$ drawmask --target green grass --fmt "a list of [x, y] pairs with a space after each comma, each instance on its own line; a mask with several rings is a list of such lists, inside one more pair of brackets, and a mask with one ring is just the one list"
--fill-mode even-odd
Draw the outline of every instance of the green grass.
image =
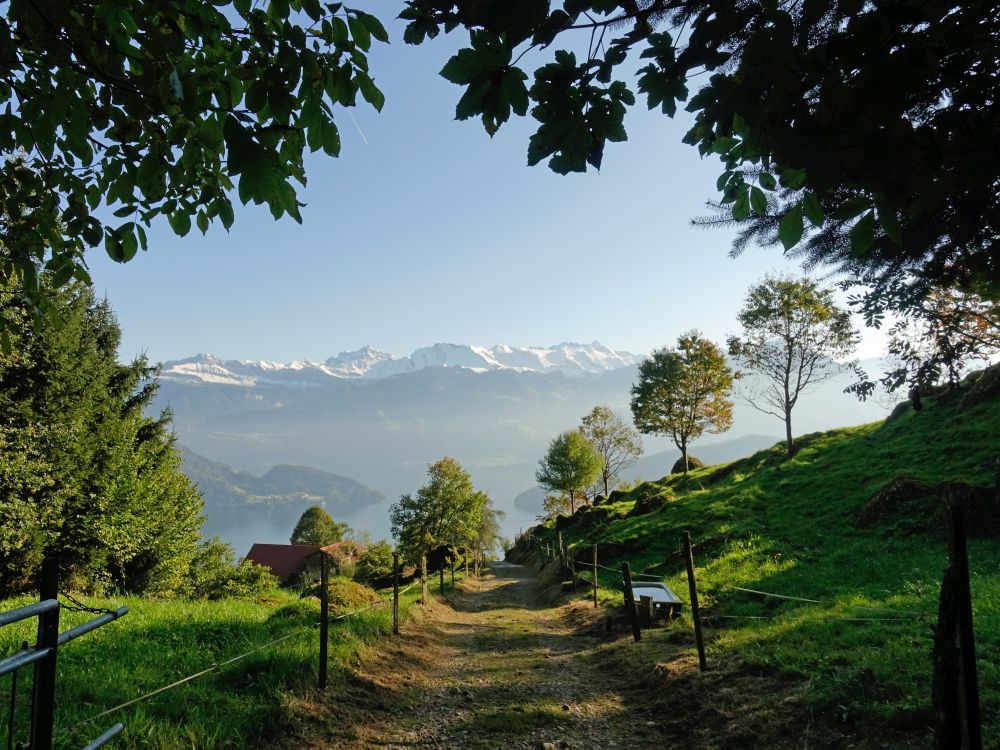
[[[319, 601], [276, 590], [261, 598], [212, 601], [155, 600], [134, 597], [86, 598], [87, 605], [112, 608], [127, 604], [129, 615], [65, 645], [59, 650], [56, 722], [57, 748], [78, 748], [120, 720], [127, 729], [113, 744], [113, 748], [202, 749], [245, 748], [279, 741], [291, 718], [290, 702], [317, 689]], [[344, 678], [349, 664], [357, 658], [362, 648], [390, 631], [392, 618], [390, 605], [330, 623], [330, 683]], [[288, 634], [296, 635], [244, 659], [93, 722], [81, 723], [109, 708]], [[31, 672], [28, 668], [19, 675], [16, 739], [27, 741]], [[14, 652], [23, 640], [33, 641], [34, 620], [0, 629], [0, 656]], [[6, 746], [6, 715], [12, 679], [0, 677], [0, 702], [4, 724], [0, 729], [0, 745]], [[60, 630], [90, 619], [93, 615], [63, 610]], [[419, 585], [400, 598], [401, 619], [406, 617], [419, 596]], [[33, 599], [24, 598], [0, 602], [0, 611], [27, 604]]]
[[[956, 480], [987, 488], [995, 481], [990, 464], [1000, 456], [1000, 397], [969, 405], [958, 396], [942, 396], [918, 414], [911, 410], [890, 421], [806, 436], [794, 458], [787, 460], [780, 445], [729, 465], [724, 473], [713, 466], [636, 488], [622, 502], [588, 511], [561, 531], [576, 559], [590, 560], [590, 544], [622, 544], [633, 571], [656, 571], [686, 603], [688, 587], [679, 547], [682, 530], [690, 530], [694, 542], [715, 540], [695, 553], [700, 598], [709, 618], [709, 659], [737, 655], [747, 664], [801, 677], [811, 706], [846, 722], [876, 723], [886, 720], [924, 737], [930, 724], [931, 633], [946, 553], [939, 495], [928, 499], [920, 517], [909, 517], [912, 507], [886, 517], [871, 529], [859, 530], [854, 517], [872, 496], [901, 475], [934, 484]], [[988, 747], [1000, 745], [1000, 542], [996, 536], [969, 540], [969, 548], [982, 705]], [[854, 621], [823, 619], [893, 617], [856, 606], [895, 608], [926, 616], [918, 621]], [[636, 498], [651, 491], [669, 498], [664, 506], [648, 515], [628, 516]], [[602, 599], [612, 604], [621, 602], [621, 575], [601, 571]], [[762, 598], [732, 589], [736, 586], [819, 600], [816, 604]], [[557, 535], [553, 522], [535, 530], [535, 537], [549, 541]], [[725, 619], [720, 616], [765, 617], [770, 619]], [[672, 627], [691, 628], [686, 617]], [[620, 558], [603, 564], [618, 566]]]

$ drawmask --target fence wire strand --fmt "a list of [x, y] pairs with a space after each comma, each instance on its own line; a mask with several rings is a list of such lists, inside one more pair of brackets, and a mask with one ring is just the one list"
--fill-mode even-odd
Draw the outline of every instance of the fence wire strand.
[[[316, 629], [318, 623], [299, 627], [293, 632], [267, 642], [248, 651], [214, 664], [204, 669], [105, 710], [79, 722], [71, 726], [66, 732], [71, 732], [85, 725], [118, 711], [149, 699], [159, 694], [189, 682], [246, 658], [265, 649], [304, 633]], [[341, 620], [390, 603], [391, 600], [384, 600], [377, 603], [333, 617], [332, 620]], [[419, 581], [412, 584], [399, 592], [400, 596], [418, 585]]]
[[[842, 604], [848, 608], [857, 609], [894, 614], [907, 615], [908, 617], [899, 619], [914, 619], [928, 616], [924, 613], [913, 610], [905, 610], [864, 605], [854, 604]], [[735, 586], [730, 587], [730, 590], [740, 591], [768, 598], [772, 598], [816, 604], [824, 604], [824, 602], [817, 600], [780, 594], [741, 587]], [[886, 619], [895, 619], [893, 618], [883, 618]]]
[[[802, 618], [797, 619], [814, 619], [856, 621], [905, 621], [926, 618], [932, 616], [927, 613], [916, 611], [856, 604], [846, 604], [836, 605], [819, 600], [758, 590], [739, 586], [730, 586], [727, 590], [743, 592], [763, 597], [813, 604], [832, 606], [842, 606], [848, 608], [890, 614], [903, 615], [897, 618], [889, 617], [882, 618], [876, 617], [865, 618], [861, 617], [838, 617]], [[621, 573], [620, 568], [615, 568], [590, 561], [571, 559], [575, 565], [588, 569], [592, 572], [594, 567], [616, 573]], [[664, 580], [666, 576], [656, 574], [632, 572], [630, 576], [634, 579], [643, 579], [660, 581]], [[774, 619], [775, 616], [754, 616], [716, 615], [713, 617], [732, 619]]]

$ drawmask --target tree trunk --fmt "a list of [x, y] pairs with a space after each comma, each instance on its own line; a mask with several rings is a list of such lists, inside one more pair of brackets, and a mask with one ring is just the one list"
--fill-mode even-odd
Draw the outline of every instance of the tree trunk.
[[683, 474], [686, 476], [688, 473], [688, 458], [687, 445], [686, 441], [682, 443], [681, 450], [682, 450], [683, 470]]
[[786, 407], [785, 414], [786, 438], [787, 450], [787, 454], [790, 458], [793, 454], [794, 450], [791, 419], [791, 410]]
[[[610, 479], [608, 471], [605, 469], [603, 473], [604, 495], [606, 500], [609, 496], [609, 479]], [[997, 474], [1000, 476], [1000, 473]], [[1000, 480], [997, 481], [1000, 482]]]
[[571, 490], [569, 493], [569, 496], [571, 508], [571, 515], [575, 513], [575, 504], [574, 491]]

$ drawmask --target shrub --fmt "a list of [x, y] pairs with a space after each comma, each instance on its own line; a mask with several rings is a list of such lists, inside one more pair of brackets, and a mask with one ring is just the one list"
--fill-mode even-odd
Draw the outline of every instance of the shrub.
[[[329, 584], [329, 604], [332, 611], [338, 613], [359, 609], [372, 604], [376, 604], [385, 601], [373, 590], [357, 582], [342, 578], [335, 578]], [[318, 597], [321, 590], [320, 586], [316, 586], [306, 591], [305, 595]]]
[[392, 575], [392, 549], [388, 541], [382, 540], [370, 546], [357, 562], [355, 573], [356, 578], [363, 581], [370, 581]]
[[268, 568], [250, 561], [244, 561], [236, 566], [233, 548], [216, 536], [204, 541], [199, 544], [187, 575], [186, 593], [196, 598], [219, 599], [229, 597], [242, 597], [255, 596], [276, 586], [276, 580]]
[[[688, 457], [688, 471], [699, 468], [700, 468], [705, 466], [704, 462], [694, 456], [689, 454]], [[675, 461], [671, 470], [671, 474], [677, 474], [684, 473], [684, 467], [683, 456]]]

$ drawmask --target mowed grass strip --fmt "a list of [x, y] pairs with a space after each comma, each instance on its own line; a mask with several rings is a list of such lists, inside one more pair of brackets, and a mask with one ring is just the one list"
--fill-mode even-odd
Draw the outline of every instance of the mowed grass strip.
[[[209, 601], [153, 600], [135, 597], [83, 598], [89, 606], [113, 608], [126, 604], [129, 615], [65, 645], [59, 650], [56, 720], [57, 748], [79, 748], [116, 722], [124, 722], [126, 729], [113, 745], [118, 748], [213, 749], [278, 746], [292, 716], [289, 705], [292, 698], [317, 689], [319, 599], [301, 598], [293, 592], [276, 590], [258, 598]], [[391, 591], [381, 593], [391, 601], [384, 606], [330, 623], [330, 682], [339, 680], [366, 645], [390, 632], [392, 623]], [[208, 674], [93, 721], [88, 720], [106, 710], [287, 635], [293, 636]], [[32, 670], [19, 673], [15, 739], [27, 741]], [[24, 640], [34, 643], [35, 620], [0, 629], [0, 655], [15, 652]], [[90, 619], [95, 615], [62, 610], [61, 631]], [[420, 594], [418, 585], [400, 598], [400, 618], [406, 618]], [[0, 601], [0, 611], [33, 602], [30, 597]], [[0, 681], [0, 705], [8, 706], [11, 678]], [[6, 721], [0, 729], [0, 745], [7, 746]]]

